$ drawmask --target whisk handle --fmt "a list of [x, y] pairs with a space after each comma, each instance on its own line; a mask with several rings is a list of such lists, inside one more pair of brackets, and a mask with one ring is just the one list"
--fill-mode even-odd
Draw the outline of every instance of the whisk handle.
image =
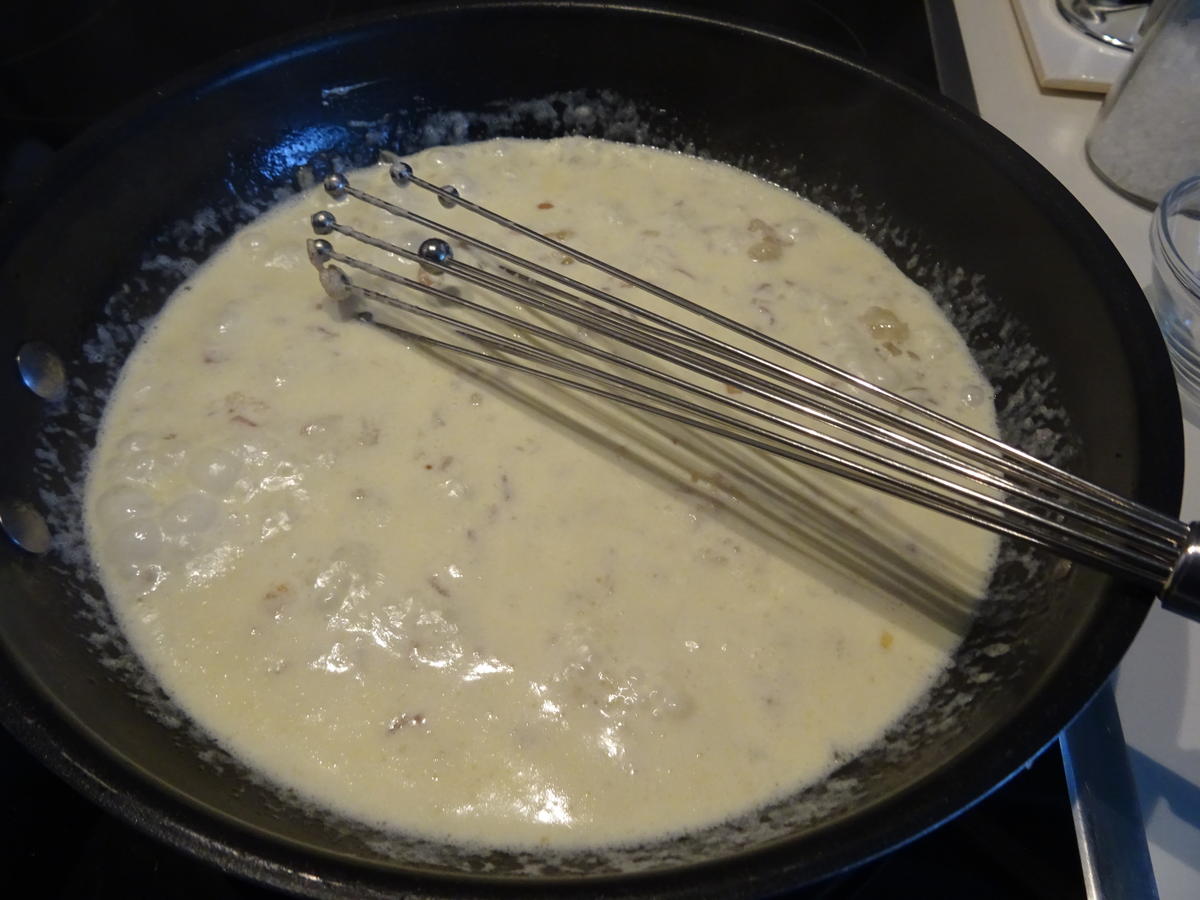
[[1191, 522], [1188, 527], [1187, 541], [1160, 596], [1163, 607], [1169, 611], [1179, 614], [1195, 621], [1200, 621], [1200, 522]]

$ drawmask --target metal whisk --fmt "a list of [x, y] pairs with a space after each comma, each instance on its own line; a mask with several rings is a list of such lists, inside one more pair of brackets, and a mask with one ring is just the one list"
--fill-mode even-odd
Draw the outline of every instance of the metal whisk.
[[[389, 172], [395, 185], [431, 191], [447, 209], [458, 207], [646, 294], [700, 317], [756, 349], [739, 346], [353, 187], [342, 173], [327, 177], [323, 186], [333, 198], [352, 197], [433, 232], [416, 253], [342, 224], [328, 210], [314, 214], [311, 223], [317, 235], [339, 234], [481, 289], [470, 297], [429, 277], [410, 278], [335, 250], [327, 239], [309, 240], [309, 256], [338, 312], [404, 337], [650, 413], [831, 473], [1153, 587], [1167, 609], [1200, 620], [1200, 522], [1188, 525], [1086, 481], [948, 417], [474, 203], [451, 186], [439, 187], [418, 177], [407, 163], [395, 162]], [[351, 279], [347, 268], [406, 290], [407, 300]], [[493, 262], [487, 269], [456, 260], [449, 240]], [[380, 320], [376, 310], [393, 310], [401, 324]]]

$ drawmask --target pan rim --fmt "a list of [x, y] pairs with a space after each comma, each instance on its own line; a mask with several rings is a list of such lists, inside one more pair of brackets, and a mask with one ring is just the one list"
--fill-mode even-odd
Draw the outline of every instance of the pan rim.
[[[470, 3], [424, 4], [397, 12], [361, 16], [265, 42], [206, 65], [133, 102], [65, 147], [36, 190], [19, 199], [21, 203], [49, 188], [76, 162], [172, 100], [217, 89], [294, 55], [315, 52], [332, 43], [351, 43], [384, 24], [417, 16], [452, 15], [478, 10], [518, 14], [528, 10], [655, 16], [733, 32], [744, 37], [778, 42], [853, 69], [914, 101], [938, 110], [945, 123], [960, 130], [1014, 181], [1041, 189], [1040, 208], [1055, 211], [1057, 220], [1078, 228], [1074, 241], [1099, 264], [1098, 280], [1103, 276], [1117, 285], [1108, 295], [1124, 304], [1114, 311], [1135, 319], [1152, 316], [1143, 299], [1140, 312], [1128, 287], [1139, 289], [1104, 233], [1065, 188], [1007, 138], [953, 103], [853, 61], [753, 25], [647, 4], [616, 4], [528, 0], [512, 3], [485, 0]], [[269, 856], [245, 853], [231, 844], [207, 837], [200, 826], [213, 820], [186, 805], [182, 799], [142, 783], [131, 772], [115, 773], [111, 767], [122, 765], [76, 733], [29, 684], [0, 688], [0, 717], [35, 754], [95, 801], [151, 834], [210, 862], [276, 886], [297, 889], [298, 865], [280, 874]], [[1175, 400], [1174, 434], [1166, 434], [1158, 423], [1172, 418], [1170, 404], [1141, 412], [1141, 433], [1158, 439], [1162, 463], [1139, 474], [1138, 497], [1159, 507], [1178, 504], [1182, 488], [1182, 429]], [[908, 795], [909, 812], [902, 820], [926, 822], [921, 828], [888, 828], [908, 835], [905, 840], [870, 838], [842, 842], [844, 868], [863, 862], [918, 836], [965, 808], [957, 804], [951, 812], [936, 812], [947, 805], [928, 795], [923, 802]], [[686, 869], [689, 873], [738, 862], [757, 861], [776, 876], [753, 881], [756, 888], [767, 889], [793, 883], [788, 875], [805, 866], [782, 858], [772, 867], [766, 857], [787, 857], [786, 848], [768, 847]], [[1047, 745], [1045, 740], [1029, 739], [994, 761], [957, 793], [969, 792], [979, 800], [988, 793], [971, 790], [982, 782], [1006, 778]], [[1118, 616], [1127, 626], [1127, 638], [1114, 639], [1097, 650], [1097, 660], [1121, 657], [1150, 606], [1150, 597], [1132, 597]], [[1144, 328], [1129, 330], [1141, 351], [1134, 356], [1144, 365], [1137, 375], [1148, 382], [1170, 367], [1161, 344], [1154, 348]], [[610, 880], [627, 888], [643, 882], [651, 889], [666, 876], [652, 872], [626, 876], [595, 876], [578, 880], [591, 891]], [[1092, 685], [1085, 679], [1065, 689], [1060, 709], [1079, 709], [1104, 680]], [[496, 879], [465, 874], [449, 879], [435, 878], [435, 885], [470, 883], [486, 889]], [[394, 886], [402, 870], [377, 867]], [[576, 884], [549, 880], [537, 882], [550, 889]], [[914, 785], [906, 794], [931, 793], [928, 786]], [[349, 886], [361, 896], [364, 885], [356, 880]], [[845, 849], [871, 844], [863, 853]], [[678, 886], [657, 885], [670, 894]], [[6, 669], [17, 669], [8, 659], [2, 660]], [[286, 843], [275, 838], [268, 850]], [[1045, 732], [1029, 725], [1027, 732]]]

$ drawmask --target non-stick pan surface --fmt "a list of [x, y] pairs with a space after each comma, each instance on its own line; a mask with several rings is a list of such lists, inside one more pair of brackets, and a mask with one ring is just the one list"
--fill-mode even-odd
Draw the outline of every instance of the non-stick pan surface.
[[820, 878], [906, 842], [982, 796], [1048, 743], [1103, 682], [1128, 646], [1153, 598], [1105, 577], [1007, 545], [987, 599], [950, 671], [893, 735], [820, 785], [736, 822], [642, 847], [567, 856], [466, 852], [417, 840], [382, 840], [359, 826], [314, 815], [248, 776], [165, 703], [108, 631], [102, 598], [89, 576], [76, 522], [78, 478], [119, 359], [192, 264], [304, 174], [368, 162], [382, 147], [406, 153], [432, 141], [580, 133], [674, 147], [729, 161], [802, 193], [868, 235], [945, 306], [996, 385], [1006, 438], [1164, 511], [1177, 510], [1182, 470], [1181, 432], [1171, 370], [1140, 290], [1101, 231], [1062, 187], [1010, 142], [963, 111], [860, 67], [771, 34], [682, 14], [595, 5], [504, 4], [413, 11], [258, 51], [174, 85], [74, 144], [34, 196], [3, 218], [0, 342], [10, 353], [27, 340], [45, 340], [65, 355], [73, 378], [66, 403], [47, 406], [10, 377], [0, 380], [0, 497], [28, 497], [48, 512], [58, 545], [45, 559], [0, 547], [0, 707], [7, 726], [55, 770], [104, 805], [172, 843], [236, 871], [307, 894], [368, 896], [402, 889], [451, 896], [488, 895], [529, 888], [591, 894], [756, 894]]

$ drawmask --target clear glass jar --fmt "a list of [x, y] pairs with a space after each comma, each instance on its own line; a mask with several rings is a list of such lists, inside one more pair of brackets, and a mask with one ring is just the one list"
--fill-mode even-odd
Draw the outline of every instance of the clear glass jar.
[[1147, 17], [1146, 29], [1124, 73], [1109, 93], [1086, 143], [1088, 157], [1101, 178], [1122, 192], [1148, 204], [1156, 203], [1174, 183], [1200, 171], [1200, 0], [1155, 0]]
[[1153, 215], [1150, 236], [1153, 259], [1153, 279], [1150, 291], [1150, 301], [1166, 342], [1174, 366], [1186, 417], [1194, 423], [1200, 424], [1200, 174], [1183, 181], [1167, 192]]

